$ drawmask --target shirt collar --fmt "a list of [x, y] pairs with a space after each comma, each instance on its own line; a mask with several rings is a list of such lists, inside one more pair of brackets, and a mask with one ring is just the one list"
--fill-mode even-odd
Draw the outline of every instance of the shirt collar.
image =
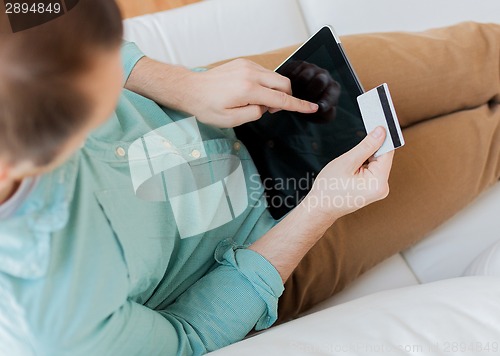
[[75, 155], [72, 159], [56, 170], [39, 178], [39, 182], [35, 188], [28, 196], [13, 216], [0, 222], [0, 271], [20, 278], [31, 279], [39, 278], [45, 275], [50, 261], [50, 241], [51, 233], [61, 229], [66, 225], [69, 215], [69, 205], [73, 194], [77, 171], [79, 155]]
[[0, 222], [9, 218], [14, 215], [15, 211], [21, 206], [26, 198], [34, 189], [38, 181], [39, 177], [29, 177], [23, 179], [19, 185], [16, 192], [6, 201], [0, 205]]

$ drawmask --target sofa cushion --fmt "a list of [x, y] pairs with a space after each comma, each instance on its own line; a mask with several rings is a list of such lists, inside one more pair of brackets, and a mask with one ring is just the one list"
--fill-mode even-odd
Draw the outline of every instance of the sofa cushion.
[[302, 42], [308, 38], [308, 32], [298, 3], [294, 0], [253, 0], [249, 1], [220, 0], [216, 1], [205, 1], [169, 11], [134, 18], [125, 21], [125, 39], [136, 42], [146, 55], [152, 58], [170, 63], [193, 67], [215, 62], [228, 58], [259, 53]]
[[465, 355], [498, 354], [500, 350], [500, 324], [497, 319], [500, 314], [500, 278], [492, 277], [464, 277], [378, 293], [321, 311], [276, 327], [256, 336], [212, 353], [217, 356], [228, 355], [303, 355], [307, 354], [322, 355], [365, 355], [388, 354]]
[[[489, 247], [478, 256], [467, 268], [464, 273], [464, 276], [495, 276], [500, 277], [500, 241]], [[500, 231], [499, 233], [499, 241], [500, 239]]]
[[339, 35], [362, 33], [393, 31], [420, 31], [435, 27], [441, 27], [465, 21], [488, 22], [500, 22], [500, 4], [498, 0], [483, 0], [479, 2], [468, 0], [426, 0], [412, 1], [390, 0], [367, 1], [363, 0], [299, 0], [309, 32], [314, 32], [325, 24], [333, 25]]
[[327, 300], [315, 306], [303, 315], [309, 314], [371, 294], [386, 290], [395, 289], [419, 284], [419, 282], [400, 254], [396, 254], [372, 268], [363, 274], [357, 279], [347, 286], [348, 287]]
[[447, 278], [452, 278], [461, 276], [472, 261], [488, 247], [500, 240], [500, 220], [497, 215], [500, 210], [500, 182], [485, 192], [470, 205], [434, 231], [430, 236], [411, 248], [402, 253], [406, 261], [421, 283], [425, 283]]

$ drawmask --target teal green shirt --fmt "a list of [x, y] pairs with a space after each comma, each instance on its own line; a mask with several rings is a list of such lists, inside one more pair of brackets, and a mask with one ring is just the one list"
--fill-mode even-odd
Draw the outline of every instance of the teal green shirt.
[[[91, 135], [82, 149], [63, 166], [41, 178], [36, 188], [13, 217], [0, 222], [0, 355], [180, 355], [201, 354], [241, 340], [253, 328], [268, 328], [277, 318], [277, 301], [283, 290], [281, 278], [273, 266], [261, 256], [245, 248], [264, 234], [276, 223], [267, 211], [262, 184], [249, 154], [230, 129], [218, 129], [203, 124], [188, 115], [172, 111], [125, 89], [115, 113], [106, 124]], [[142, 54], [132, 43], [123, 46], [125, 76], [129, 75]]]

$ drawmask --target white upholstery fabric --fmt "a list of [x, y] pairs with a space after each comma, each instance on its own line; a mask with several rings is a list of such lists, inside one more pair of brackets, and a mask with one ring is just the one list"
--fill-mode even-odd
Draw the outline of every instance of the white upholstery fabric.
[[[500, 350], [500, 277], [465, 277], [382, 292], [315, 313], [271, 329], [261, 334], [215, 352], [213, 356], [234, 355], [288, 355], [373, 355], [384, 354], [403, 355], [407, 354], [420, 355], [467, 355], [498, 354]], [[489, 346], [489, 352], [484, 351]]]
[[221, 60], [238, 56], [256, 54], [305, 41], [309, 37], [299, 6], [295, 0], [253, 0], [249, 1], [225, 0], [200, 2], [186, 7], [132, 19], [125, 21], [125, 38], [138, 44], [145, 54], [155, 59], [191, 67], [204, 65]]
[[472, 204], [436, 230], [427, 238], [408, 250], [403, 252], [403, 256], [422, 284], [423, 283], [461, 276], [472, 261], [488, 247], [500, 239], [500, 221], [499, 217], [500, 207], [500, 184], [496, 184], [493, 188], [483, 194]]
[[500, 277], [500, 241], [493, 245], [486, 248], [484, 252], [479, 255], [467, 268], [464, 273], [465, 276], [495, 276]]
[[319, 304], [305, 314], [310, 314], [339, 304], [371, 294], [385, 290], [414, 285], [419, 284], [419, 282], [400, 254], [396, 254], [365, 273], [351, 284], [344, 290], [324, 302]]
[[473, 20], [479, 22], [500, 22], [500, 0], [482, 0], [478, 1], [470, 0], [392, 0], [299, 0], [309, 31], [312, 32], [325, 24], [333, 25], [339, 35], [359, 33], [390, 31], [417, 31], [454, 24], [460, 22]]

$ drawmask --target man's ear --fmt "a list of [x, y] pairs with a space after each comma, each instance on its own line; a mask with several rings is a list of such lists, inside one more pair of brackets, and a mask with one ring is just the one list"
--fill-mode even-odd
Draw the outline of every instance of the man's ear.
[[0, 160], [0, 184], [8, 179], [10, 179], [11, 170], [11, 166], [1, 159]]

